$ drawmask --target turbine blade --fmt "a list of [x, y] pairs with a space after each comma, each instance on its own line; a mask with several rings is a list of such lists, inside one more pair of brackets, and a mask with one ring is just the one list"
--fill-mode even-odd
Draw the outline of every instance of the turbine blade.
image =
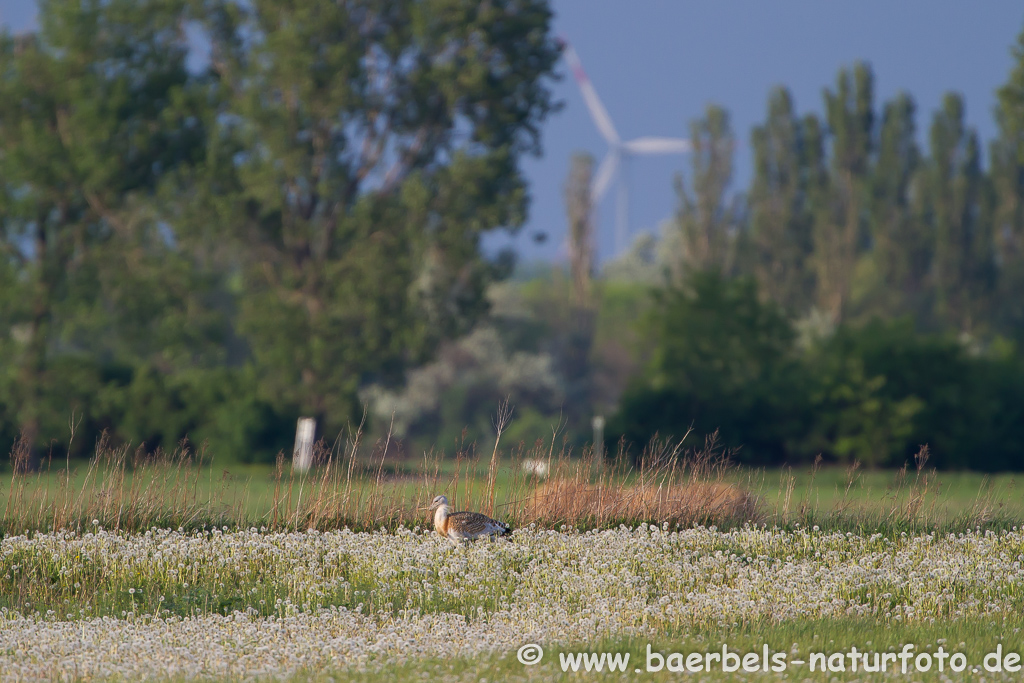
[[608, 143], [613, 146], [619, 144], [620, 138], [607, 111], [598, 96], [584, 70], [577, 54], [570, 44], [563, 40], [565, 57], [582, 93], [584, 100], [598, 130]]
[[641, 137], [622, 143], [622, 147], [626, 152], [637, 154], [678, 154], [690, 152], [692, 148], [690, 141], [685, 139], [654, 137]]
[[601, 199], [608, 188], [618, 164], [619, 155], [616, 151], [612, 151], [604, 158], [592, 180], [591, 189], [591, 202], [596, 205]]

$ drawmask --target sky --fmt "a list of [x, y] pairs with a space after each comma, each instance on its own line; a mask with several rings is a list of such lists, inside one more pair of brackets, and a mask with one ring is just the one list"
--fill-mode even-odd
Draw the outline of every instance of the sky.
[[[753, 174], [749, 131], [764, 119], [770, 89], [783, 84], [792, 91], [799, 114], [823, 111], [823, 89], [834, 86], [838, 70], [862, 59], [874, 70], [877, 107], [903, 89], [913, 96], [918, 106], [918, 135], [923, 143], [934, 111], [947, 91], [957, 91], [965, 97], [968, 121], [987, 143], [997, 132], [992, 113], [996, 89], [1006, 81], [1014, 62], [1010, 51], [1024, 26], [1024, 6], [1017, 0], [954, 1], [950, 0], [861, 0], [843, 3], [803, 0], [691, 0], [553, 0], [555, 30], [573, 45], [623, 140], [645, 135], [686, 137], [690, 124], [711, 102], [728, 109], [737, 140], [733, 189], [745, 190]], [[489, 253], [511, 245], [523, 260], [565, 261], [566, 218], [562, 192], [573, 152], [586, 151], [600, 161], [608, 149], [591, 120], [578, 89], [563, 62], [559, 69], [565, 78], [553, 85], [554, 96], [565, 106], [543, 126], [543, 156], [522, 161], [532, 198], [528, 221], [517, 235], [489, 235], [483, 245]], [[627, 166], [630, 234], [653, 230], [675, 211], [674, 175], [689, 170], [687, 157], [637, 157]], [[598, 206], [598, 253], [602, 262], [614, 254], [615, 186]], [[0, 23], [17, 32], [35, 26], [35, 5], [29, 0], [0, 0]], [[542, 244], [532, 238], [539, 232], [549, 236]]]

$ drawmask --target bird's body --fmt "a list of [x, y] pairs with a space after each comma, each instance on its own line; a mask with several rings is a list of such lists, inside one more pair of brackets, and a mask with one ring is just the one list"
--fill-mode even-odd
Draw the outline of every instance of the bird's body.
[[508, 524], [491, 518], [480, 513], [472, 512], [456, 512], [451, 509], [446, 498], [438, 495], [434, 500], [430, 508], [435, 513], [433, 518], [435, 529], [438, 534], [450, 540], [457, 545], [463, 542], [480, 538], [510, 535], [512, 531]]

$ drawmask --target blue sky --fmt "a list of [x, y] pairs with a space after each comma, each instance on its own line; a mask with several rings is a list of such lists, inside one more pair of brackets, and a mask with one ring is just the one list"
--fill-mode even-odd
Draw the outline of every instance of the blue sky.
[[[554, 0], [555, 29], [574, 45], [590, 78], [624, 140], [641, 135], [686, 136], [690, 120], [700, 116], [709, 102], [729, 109], [740, 145], [737, 151], [734, 189], [745, 189], [751, 173], [749, 130], [764, 118], [768, 93], [776, 84], [790, 87], [800, 112], [822, 112], [822, 89], [833, 86], [838, 69], [860, 59], [871, 63], [876, 77], [876, 100], [879, 104], [901, 90], [911, 93], [918, 104], [918, 131], [922, 141], [943, 94], [951, 89], [965, 95], [968, 119], [986, 142], [996, 134], [992, 115], [996, 88], [1007, 80], [1013, 61], [1010, 51], [1024, 25], [1024, 6], [1018, 1], [955, 2], [947, 0], [864, 0], [842, 3], [801, 0], [745, 0], [685, 2], [681, 0]], [[529, 221], [517, 238], [495, 235], [485, 241], [489, 251], [511, 243], [525, 260], [564, 258], [565, 217], [561, 193], [573, 151], [588, 151], [600, 161], [607, 148], [589, 118], [573, 79], [567, 76], [553, 88], [566, 107], [547, 122], [544, 131], [544, 157], [523, 162], [533, 198]], [[686, 157], [637, 158], [628, 168], [631, 231], [651, 230], [674, 211], [673, 175], [688, 168]], [[15, 31], [34, 26], [34, 4], [28, 0], [0, 0], [0, 21]], [[610, 191], [599, 209], [599, 252], [604, 259], [612, 250], [615, 191]], [[548, 242], [538, 246], [530, 237], [538, 231], [549, 234]]]

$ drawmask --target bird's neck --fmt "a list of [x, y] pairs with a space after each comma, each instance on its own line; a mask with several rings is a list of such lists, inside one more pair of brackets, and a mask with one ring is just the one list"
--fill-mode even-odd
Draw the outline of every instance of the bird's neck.
[[434, 514], [434, 521], [435, 529], [439, 534], [444, 535], [446, 534], [447, 521], [450, 511], [449, 505], [442, 505], [437, 508]]

